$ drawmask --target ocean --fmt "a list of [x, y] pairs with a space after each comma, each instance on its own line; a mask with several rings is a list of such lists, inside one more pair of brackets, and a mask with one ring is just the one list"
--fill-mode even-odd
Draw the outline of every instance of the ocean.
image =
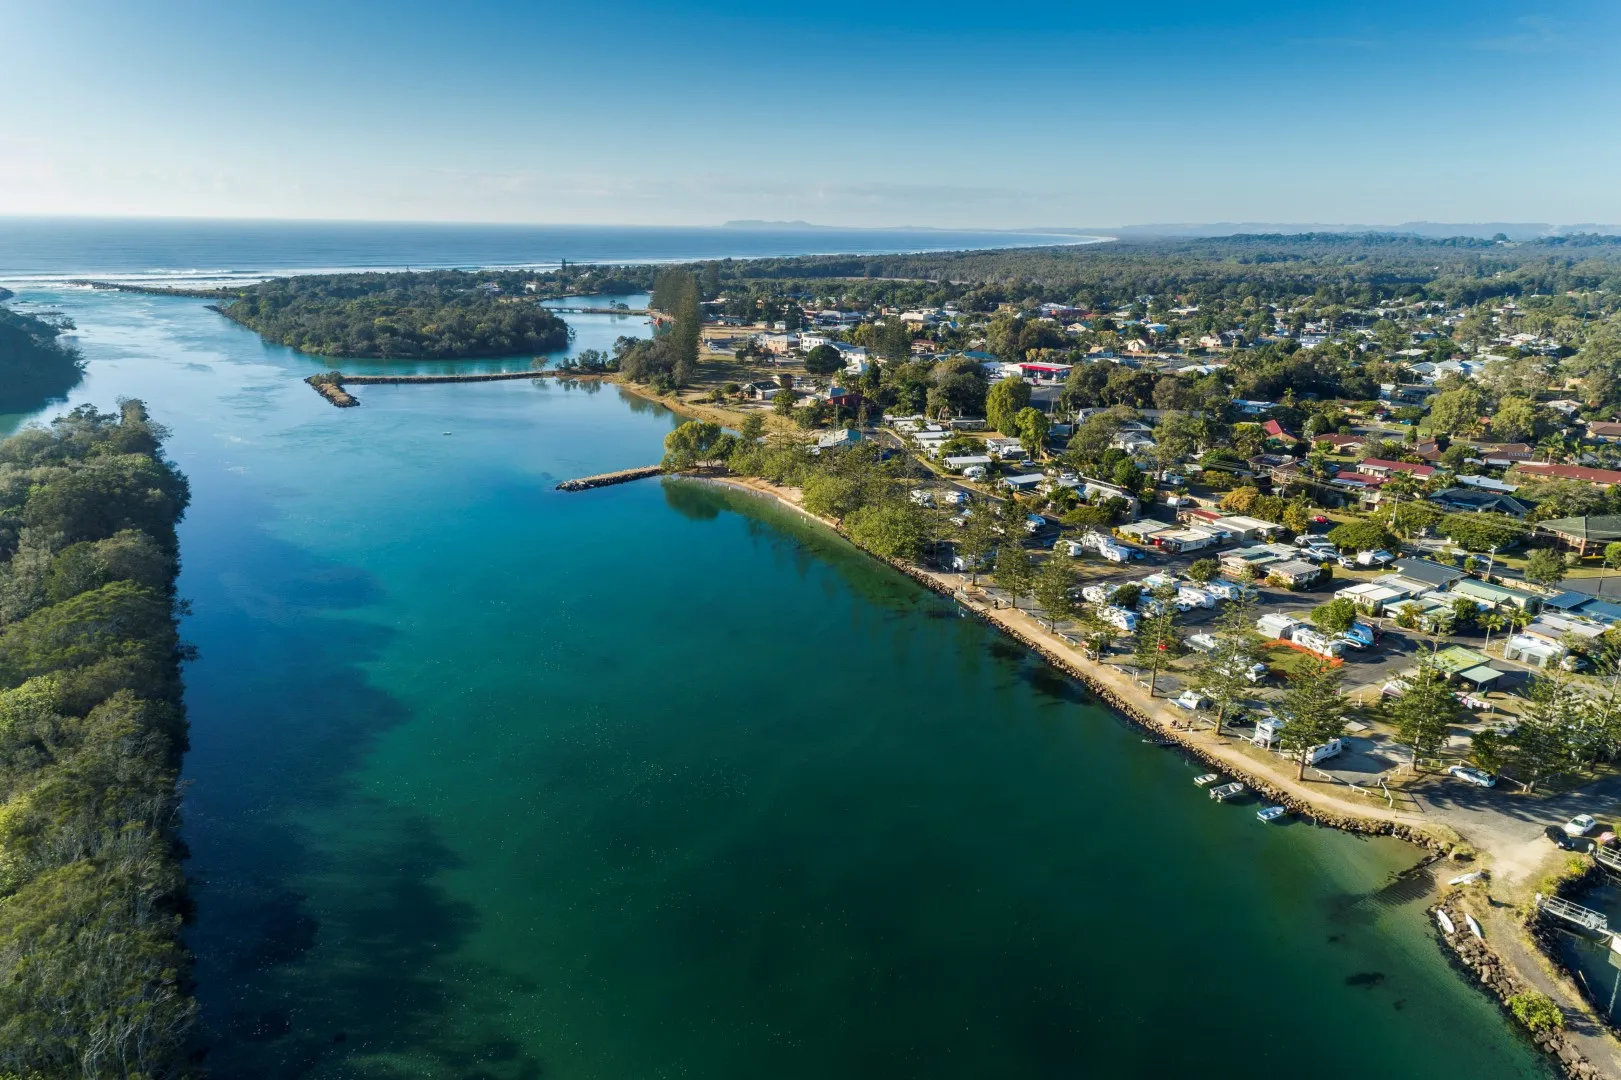
[[776, 226], [687, 227], [478, 225], [401, 223], [132, 219], [0, 218], [0, 283], [44, 285], [79, 278], [154, 285], [206, 286], [248, 282], [293, 273], [446, 268], [555, 267], [560, 261], [615, 264], [818, 254], [862, 254], [996, 248], [1096, 242], [1097, 238], [1062, 232], [1044, 233], [910, 229], [855, 229]]

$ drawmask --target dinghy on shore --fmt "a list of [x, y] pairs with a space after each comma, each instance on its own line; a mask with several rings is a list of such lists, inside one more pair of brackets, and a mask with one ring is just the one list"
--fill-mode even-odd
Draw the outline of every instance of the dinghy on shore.
[[1449, 936], [1456, 932], [1456, 928], [1450, 917], [1444, 909], [1437, 908], [1435, 912], [1436, 918], [1443, 931]]
[[1479, 940], [1484, 940], [1483, 932], [1479, 924], [1472, 915], [1465, 914], [1464, 918], [1471, 933]]

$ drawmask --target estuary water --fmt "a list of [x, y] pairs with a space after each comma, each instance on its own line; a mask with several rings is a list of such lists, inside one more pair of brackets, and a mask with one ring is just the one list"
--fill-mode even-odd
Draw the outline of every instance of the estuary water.
[[[1250, 805], [1214, 805], [1191, 781], [1200, 768], [1142, 738], [1069, 682], [942, 601], [824, 533], [756, 500], [692, 482], [650, 481], [580, 494], [555, 493], [560, 478], [656, 461], [672, 415], [607, 385], [536, 382], [358, 387], [359, 409], [333, 409], [298, 379], [330, 364], [266, 344], [194, 300], [27, 288], [20, 300], [70, 314], [91, 365], [74, 402], [141, 396], [174, 434], [169, 449], [193, 481], [194, 503], [183, 528], [185, 635], [201, 652], [186, 671], [192, 732], [184, 826], [197, 913], [191, 933], [209, 1064], [217, 1077], [537, 1080], [1160, 1077], [1547, 1077], [1547, 1070], [1489, 1002], [1449, 969], [1420, 903], [1391, 878], [1418, 860], [1415, 848], [1292, 824], [1260, 825]], [[579, 316], [574, 349], [605, 346], [640, 320]]]

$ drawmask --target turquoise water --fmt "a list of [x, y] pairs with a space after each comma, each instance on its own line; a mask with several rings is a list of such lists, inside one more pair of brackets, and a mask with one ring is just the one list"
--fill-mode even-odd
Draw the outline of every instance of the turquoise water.
[[[533, 382], [358, 388], [360, 409], [334, 410], [296, 379], [323, 364], [264, 344], [191, 301], [72, 292], [41, 297], [76, 318], [92, 368], [75, 400], [147, 397], [195, 487], [183, 535], [186, 635], [202, 652], [187, 674], [193, 732], [185, 826], [198, 913], [192, 936], [211, 1067], [229, 1078], [1012, 1077], [1544, 1077], [1544, 1068], [1486, 1001], [1449, 970], [1420, 905], [1380, 889], [1418, 854], [1400, 843], [1255, 822], [1251, 806], [1212, 804], [1191, 782], [1195, 766], [1152, 746], [1053, 673], [916, 586], [765, 504], [690, 482], [649, 482], [569, 496], [551, 490], [559, 478], [654, 461], [672, 416], [610, 387]], [[602, 347], [626, 329], [622, 320], [579, 318], [575, 348]]]

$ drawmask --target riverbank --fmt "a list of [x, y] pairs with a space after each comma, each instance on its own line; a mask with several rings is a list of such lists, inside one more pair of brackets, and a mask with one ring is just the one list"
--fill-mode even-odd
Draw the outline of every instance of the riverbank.
[[[1243, 749], [1243, 742], [1192, 729], [1186, 715], [1152, 693], [1118, 665], [1090, 659], [1023, 610], [1003, 606], [957, 574], [945, 573], [873, 555], [932, 591], [953, 599], [961, 608], [1002, 632], [1087, 688], [1095, 697], [1166, 745], [1173, 746], [1311, 823], [1365, 835], [1390, 835], [1421, 846], [1437, 857], [1491, 862], [1491, 850], [1478, 851], [1456, 829], [1427, 815], [1345, 798], [1326, 782], [1299, 779], [1282, 770], [1268, 769]], [[1507, 1009], [1507, 998], [1527, 985], [1551, 997], [1569, 1017], [1570, 1033], [1532, 1039], [1573, 1080], [1621, 1076], [1621, 1046], [1570, 980], [1556, 977], [1557, 964], [1536, 939], [1536, 928], [1521, 919], [1493, 918], [1501, 947], [1494, 949], [1472, 939], [1465, 955], [1461, 939], [1443, 936], [1462, 966]], [[706, 476], [692, 478], [766, 498], [847, 538], [837, 521], [805, 510], [798, 491], [755, 478]], [[1488, 897], [1482, 885], [1481, 895], [1491, 907], [1515, 910], [1514, 905]]]

